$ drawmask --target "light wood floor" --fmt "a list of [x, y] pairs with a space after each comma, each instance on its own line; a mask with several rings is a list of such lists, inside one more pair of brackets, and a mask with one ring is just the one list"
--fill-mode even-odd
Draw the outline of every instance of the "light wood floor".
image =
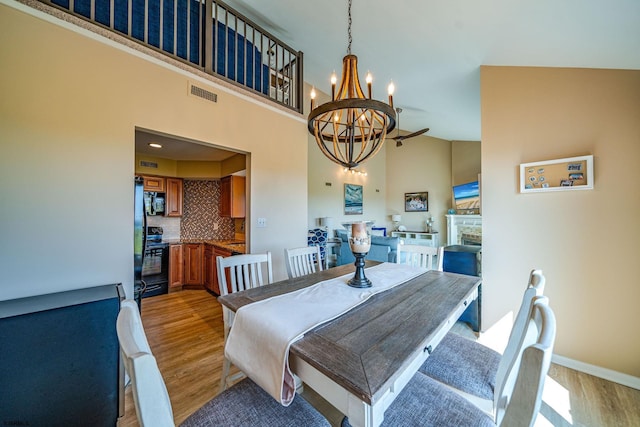
[[[146, 334], [163, 376], [171, 399], [176, 425], [180, 423], [218, 393], [223, 351], [223, 328], [221, 307], [214, 297], [205, 291], [190, 290], [144, 299], [142, 303], [142, 316]], [[595, 426], [618, 427], [640, 426], [640, 391], [553, 364], [545, 384], [544, 401], [535, 426]], [[333, 426], [337, 426], [343, 416], [306, 386], [303, 396], [322, 411]], [[119, 423], [119, 427], [138, 426], [130, 386], [125, 393], [125, 415]], [[458, 323], [456, 331], [473, 337], [471, 330]]]

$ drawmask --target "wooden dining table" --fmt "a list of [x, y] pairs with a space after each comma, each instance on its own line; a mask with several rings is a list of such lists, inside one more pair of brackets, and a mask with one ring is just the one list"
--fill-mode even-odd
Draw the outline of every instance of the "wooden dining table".
[[[388, 290], [374, 295], [366, 301], [337, 318], [312, 329], [290, 346], [289, 361], [291, 371], [332, 405], [347, 416], [353, 427], [377, 427], [382, 423], [385, 411], [470, 303], [476, 298], [481, 281], [480, 277], [443, 272], [429, 271]], [[355, 265], [344, 265], [308, 275], [220, 297], [219, 302], [234, 312], [245, 305], [314, 285], [320, 282], [355, 272]], [[366, 268], [380, 263], [367, 260]]]

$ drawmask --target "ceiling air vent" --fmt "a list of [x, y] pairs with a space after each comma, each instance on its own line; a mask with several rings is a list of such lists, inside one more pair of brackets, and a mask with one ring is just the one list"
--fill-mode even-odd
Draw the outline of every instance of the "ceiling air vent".
[[196, 96], [214, 103], [217, 102], [217, 94], [197, 86], [192, 83], [189, 83], [189, 94], [195, 96]]
[[155, 162], [153, 162], [141, 160], [140, 162], [140, 166], [142, 167], [153, 168], [157, 169], [158, 168], [158, 164]]

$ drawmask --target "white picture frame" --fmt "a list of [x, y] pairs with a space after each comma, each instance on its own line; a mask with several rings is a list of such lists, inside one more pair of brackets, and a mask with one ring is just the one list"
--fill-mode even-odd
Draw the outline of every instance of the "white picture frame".
[[587, 155], [574, 157], [520, 164], [520, 181], [519, 185], [520, 193], [530, 193], [560, 191], [585, 190], [590, 190], [594, 188], [593, 160], [593, 155]]

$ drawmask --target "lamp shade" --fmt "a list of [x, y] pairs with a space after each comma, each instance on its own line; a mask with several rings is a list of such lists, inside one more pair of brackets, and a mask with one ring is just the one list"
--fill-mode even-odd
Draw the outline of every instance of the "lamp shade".
[[393, 215], [392, 216], [392, 221], [395, 222], [400, 222], [401, 220], [401, 215], [397, 214]]
[[333, 218], [331, 217], [324, 217], [320, 218], [320, 225], [328, 228], [332, 228], [333, 226]]

